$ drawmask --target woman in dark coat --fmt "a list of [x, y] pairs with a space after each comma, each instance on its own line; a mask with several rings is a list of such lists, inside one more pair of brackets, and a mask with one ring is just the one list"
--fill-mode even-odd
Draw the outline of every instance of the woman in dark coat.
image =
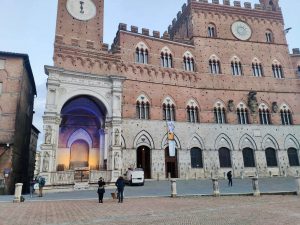
[[123, 177], [121, 175], [117, 180], [115, 184], [117, 186], [118, 192], [118, 199], [119, 201], [117, 202], [122, 203], [123, 203], [123, 194], [125, 185], [125, 181]]
[[99, 203], [103, 203], [103, 196], [105, 192], [105, 184], [106, 184], [103, 179], [104, 178], [100, 177], [98, 183], [98, 189], [97, 194], [98, 192]]

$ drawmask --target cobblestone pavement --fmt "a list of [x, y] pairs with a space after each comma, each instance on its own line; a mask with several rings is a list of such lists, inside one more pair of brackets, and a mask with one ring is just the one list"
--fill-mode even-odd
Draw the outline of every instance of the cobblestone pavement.
[[124, 204], [119, 204], [114, 200], [106, 200], [104, 204], [100, 204], [93, 200], [52, 201], [26, 202], [21, 204], [7, 203], [0, 203], [0, 224], [3, 225], [72, 225], [77, 225], [81, 224], [86, 225], [98, 224], [121, 225], [154, 225], [158, 224], [171, 225], [187, 225], [191, 224], [200, 225], [300, 225], [300, 198], [296, 196], [282, 196], [244, 197], [233, 196], [235, 197], [223, 197], [215, 198], [211, 197], [169, 198], [151, 198], [125, 199]]

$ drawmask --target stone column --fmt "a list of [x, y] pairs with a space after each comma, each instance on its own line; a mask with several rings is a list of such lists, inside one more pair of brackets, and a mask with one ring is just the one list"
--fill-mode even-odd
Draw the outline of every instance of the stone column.
[[295, 182], [296, 180], [297, 190], [297, 195], [300, 196], [300, 177], [296, 177], [296, 178]]
[[171, 181], [171, 197], [174, 198], [177, 196], [177, 190], [176, 181], [177, 180], [173, 179]]
[[252, 178], [253, 193], [253, 196], [257, 197], [261, 195], [260, 194], [258, 182], [258, 178]]
[[18, 203], [21, 202], [21, 196], [23, 183], [16, 183], [15, 186], [15, 197], [13, 201], [14, 203]]
[[213, 186], [213, 196], [215, 197], [219, 197], [220, 195], [219, 186], [218, 179], [216, 178], [212, 178]]

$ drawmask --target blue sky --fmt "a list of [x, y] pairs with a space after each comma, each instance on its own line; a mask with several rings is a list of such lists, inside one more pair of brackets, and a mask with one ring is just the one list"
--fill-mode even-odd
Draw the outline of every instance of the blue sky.
[[[46, 81], [47, 77], [44, 72], [44, 65], [52, 65], [53, 47], [57, 7], [57, 0], [1, 0], [0, 15], [1, 26], [0, 41], [0, 51], [5, 51], [22, 53], [26, 53], [29, 55], [33, 71], [38, 92], [38, 96], [35, 101], [35, 110], [34, 123], [42, 132], [42, 120], [43, 110], [45, 106]], [[130, 25], [157, 30], [163, 33], [186, 1], [185, 0], [105, 0], [105, 16], [104, 39], [105, 43], [111, 44], [116, 33], [118, 25], [121, 21]], [[290, 49], [300, 47], [300, 33], [299, 18], [300, 0], [281, 0], [280, 5], [284, 15], [286, 28], [291, 27], [293, 28], [287, 35], [288, 44]], [[259, 0], [250, 0], [253, 4], [259, 2]], [[42, 138], [42, 134], [39, 141], [40, 145]]]

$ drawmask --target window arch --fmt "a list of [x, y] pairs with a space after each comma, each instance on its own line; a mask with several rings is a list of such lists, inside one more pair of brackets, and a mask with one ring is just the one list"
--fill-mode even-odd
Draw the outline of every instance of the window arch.
[[216, 123], [221, 124], [225, 124], [226, 122], [226, 112], [224, 104], [220, 102], [217, 102], [214, 107], [214, 114]]
[[175, 121], [176, 119], [175, 114], [176, 108], [175, 110], [175, 105], [171, 98], [169, 98], [169, 97], [165, 99], [163, 103], [163, 120], [171, 121]]
[[261, 104], [259, 107], [259, 112], [260, 124], [264, 125], [268, 125], [272, 123], [271, 122], [270, 112], [268, 108], [265, 104]]
[[244, 167], [255, 167], [255, 164], [254, 153], [253, 149], [249, 148], [244, 148], [242, 152], [243, 153]]
[[272, 64], [272, 69], [274, 78], [282, 79], [284, 78], [284, 74], [283, 69], [280, 63], [276, 60], [274, 60]]
[[183, 57], [183, 64], [184, 70], [194, 72], [195, 70], [195, 64], [193, 56], [190, 52], [186, 52]]
[[232, 167], [231, 159], [230, 150], [227, 148], [223, 148], [225, 147], [221, 148], [218, 151], [219, 154], [220, 168], [228, 168]]
[[144, 95], [140, 95], [142, 96], [139, 96], [136, 102], [136, 115], [138, 119], [143, 119], [147, 120], [150, 119], [150, 104], [148, 98]]
[[263, 70], [262, 65], [259, 60], [255, 58], [252, 62], [252, 72], [253, 76], [258, 77], [262, 77], [263, 75]]
[[161, 66], [167, 68], [172, 68], [173, 66], [173, 59], [171, 51], [170, 52], [169, 48], [166, 47], [162, 49], [161, 54]]
[[193, 147], [195, 148], [192, 148], [190, 152], [191, 156], [191, 167], [194, 168], [203, 168], [202, 152], [203, 151], [199, 148]]
[[187, 121], [193, 123], [198, 123], [199, 121], [199, 108], [197, 104], [194, 100], [190, 100], [187, 105], [186, 109], [187, 115]]
[[239, 58], [237, 57], [233, 57], [233, 59], [231, 61], [231, 67], [232, 75], [237, 76], [243, 75], [243, 71], [241, 62]]
[[273, 43], [273, 34], [271, 30], [267, 30], [265, 33], [266, 41], [268, 43]]
[[239, 103], [237, 109], [236, 113], [237, 113], [238, 120], [239, 124], [249, 124], [249, 113], [247, 108], [245, 104], [243, 103]]
[[292, 114], [288, 106], [284, 104], [280, 109], [280, 113], [281, 117], [282, 125], [292, 125], [293, 123]]
[[267, 163], [267, 167], [277, 167], [278, 165], [276, 154], [276, 150], [272, 148], [267, 148], [265, 151], [266, 159]]
[[147, 64], [148, 64], [148, 54], [149, 56], [147, 46], [142, 42], [141, 42], [136, 46], [135, 61], [136, 63]]
[[214, 55], [210, 57], [209, 62], [210, 73], [213, 74], [221, 74], [221, 71], [220, 60]]
[[294, 166], [300, 166], [299, 159], [299, 157], [297, 149], [293, 148], [289, 148], [288, 151], [288, 153], [289, 163], [291, 167]]
[[217, 37], [216, 26], [213, 24], [209, 24], [208, 27], [208, 37]]

